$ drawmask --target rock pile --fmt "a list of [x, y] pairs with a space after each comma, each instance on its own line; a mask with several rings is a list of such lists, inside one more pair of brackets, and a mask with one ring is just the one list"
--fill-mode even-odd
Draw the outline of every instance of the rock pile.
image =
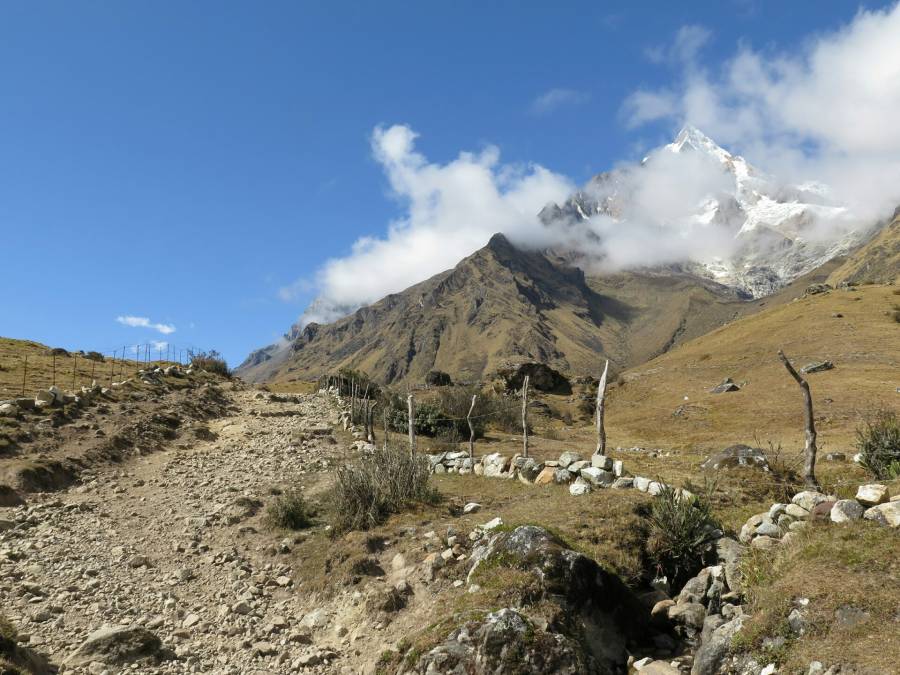
[[[654, 495], [659, 493], [665, 484], [645, 477], [633, 476], [625, 470], [623, 461], [602, 455], [594, 454], [587, 459], [577, 452], [569, 451], [563, 452], [557, 460], [541, 461], [516, 454], [509, 457], [495, 452], [479, 458], [470, 458], [467, 452], [458, 451], [427, 455], [434, 474], [453, 473], [507, 479], [517, 479], [526, 484], [539, 486], [548, 485], [568, 485], [570, 494], [577, 496], [585, 495], [596, 489], [634, 489]], [[676, 488], [680, 494], [690, 495], [686, 490]]]
[[887, 487], [879, 484], [859, 485], [855, 499], [841, 499], [811, 490], [796, 493], [789, 504], [774, 503], [768, 511], [750, 516], [740, 531], [740, 541], [755, 548], [769, 549], [781, 543], [788, 542], [795, 537], [793, 533], [808, 527], [811, 520], [817, 520], [841, 523], [863, 519], [892, 527], [900, 527], [900, 493], [889, 499]]

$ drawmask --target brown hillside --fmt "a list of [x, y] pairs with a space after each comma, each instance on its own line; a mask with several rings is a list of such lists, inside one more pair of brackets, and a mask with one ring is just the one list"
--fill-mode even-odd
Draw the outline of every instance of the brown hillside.
[[[814, 398], [820, 445], [824, 451], [847, 451], [853, 441], [854, 430], [864, 416], [880, 408], [900, 409], [900, 325], [893, 316], [900, 299], [891, 286], [866, 286], [805, 297], [734, 322], [684, 344], [647, 363], [624, 373], [624, 384], [610, 392], [610, 424], [615, 444], [640, 443], [686, 448], [720, 448], [733, 443], [784, 443], [786, 447], [802, 446], [802, 403], [800, 390], [777, 359], [777, 351], [782, 348], [797, 367], [816, 361], [831, 360], [835, 368], [807, 375]], [[728, 376], [741, 386], [741, 391], [713, 395], [709, 390]]]
[[586, 277], [582, 271], [552, 254], [516, 249], [503, 235], [495, 235], [487, 246], [460, 262], [456, 267], [328, 325], [308, 325], [286, 349], [267, 360], [263, 349], [238, 369], [239, 376], [251, 381], [285, 382], [315, 378], [324, 372], [345, 366], [363, 370], [382, 382], [422, 381], [429, 370], [438, 369], [450, 373], [455, 380], [478, 380], [494, 371], [503, 361], [536, 359], [568, 374], [595, 373], [602, 358], [610, 358], [615, 372], [640, 363], [728, 321], [797, 295], [796, 286], [823, 280], [830, 267], [803, 280], [781, 296], [750, 302], [740, 300], [734, 292], [716, 283], [681, 272], [629, 272], [606, 276]]

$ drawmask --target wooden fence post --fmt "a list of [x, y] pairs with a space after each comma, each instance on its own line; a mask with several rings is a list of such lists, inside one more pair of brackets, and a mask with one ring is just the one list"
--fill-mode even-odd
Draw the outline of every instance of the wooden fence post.
[[377, 401], [373, 401], [368, 405], [367, 416], [367, 441], [370, 443], [374, 443], [376, 439], [374, 433], [374, 417], [375, 409], [377, 405]]
[[411, 392], [408, 396], [408, 419], [409, 439], [410, 451], [411, 455], [415, 453], [416, 447], [415, 422], [415, 408], [414, 397]]
[[383, 413], [384, 435], [383, 444], [384, 449], [386, 450], [388, 445], [389, 437], [388, 409], [386, 405]]
[[72, 391], [74, 394], [76, 386], [77, 368], [77, 355], [73, 355], [73, 370]]
[[469, 449], [469, 458], [473, 460], [474, 454], [474, 448], [475, 434], [474, 427], [471, 420], [471, 416], [475, 406], [477, 395], [473, 395], [470, 407], [466, 419], [470, 430]]
[[596, 420], [597, 444], [595, 454], [602, 455], [606, 455], [606, 438], [604, 422], [605, 393], [607, 382], [608, 366], [609, 362], [607, 358], [602, 375], [598, 384], [598, 390], [596, 402]]
[[527, 411], [527, 403], [529, 380], [529, 376], [525, 375], [522, 391], [522, 414], [523, 436], [523, 455], [526, 459], [529, 455], [529, 441], [528, 434]]
[[24, 397], [25, 395], [27, 375], [27, 353], [24, 357], [23, 379], [22, 384], [22, 396]]
[[52, 355], [52, 383], [54, 387], [56, 385], [55, 374], [55, 366], [56, 356], [54, 352]]
[[777, 354], [787, 370], [800, 386], [804, 397], [805, 433], [805, 455], [804, 480], [807, 486], [818, 489], [818, 483], [815, 477], [815, 467], [817, 451], [817, 434], [814, 423], [813, 404], [809, 384], [793, 367], [781, 349]]

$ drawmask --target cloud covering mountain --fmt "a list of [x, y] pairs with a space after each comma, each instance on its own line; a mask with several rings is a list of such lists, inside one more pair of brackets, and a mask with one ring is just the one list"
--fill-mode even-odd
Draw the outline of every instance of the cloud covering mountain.
[[[900, 97], [900, 6], [881, 11], [861, 11], [851, 23], [787, 53], [754, 50], [742, 44], [720, 68], [702, 67], [702, 51], [711, 34], [703, 27], [687, 26], [678, 31], [671, 45], [651, 51], [652, 60], [677, 65], [677, 78], [666, 88], [636, 90], [623, 104], [623, 119], [632, 129], [659, 122], [676, 129], [692, 123], [730, 149], [761, 164], [766, 174], [746, 162], [737, 169], [755, 172], [741, 177], [700, 153], [651, 153], [651, 161], [617, 167], [611, 187], [600, 176], [584, 189], [606, 199], [615, 193], [620, 209], [590, 214], [585, 228], [549, 226], [536, 215], [549, 203], [564, 204], [576, 189], [571, 179], [536, 164], [521, 166], [502, 163], [497, 147], [463, 153], [445, 165], [430, 161], [415, 148], [416, 132], [406, 124], [375, 128], [371, 140], [373, 153], [405, 211], [383, 234], [359, 238], [348, 255], [328, 260], [314, 276], [318, 296], [299, 323], [329, 321], [449, 268], [466, 255], [484, 245], [494, 232], [503, 232], [518, 246], [575, 250], [594, 271], [680, 262], [701, 262], [710, 275], [752, 290], [754, 282], [741, 281], [733, 258], [746, 268], [767, 263], [766, 256], [788, 238], [798, 256], [781, 264], [760, 293], [805, 270], [804, 260], [819, 261], [844, 250], [856, 240], [847, 237], [890, 213], [900, 200], [900, 127], [894, 120]], [[755, 213], [749, 213], [744, 197], [751, 199]], [[715, 227], [727, 220], [733, 227]]]

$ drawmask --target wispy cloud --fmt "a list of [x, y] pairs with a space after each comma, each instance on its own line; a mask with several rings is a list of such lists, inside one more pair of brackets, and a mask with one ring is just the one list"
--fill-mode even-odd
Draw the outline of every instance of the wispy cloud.
[[626, 126], [634, 128], [653, 121], [671, 121], [673, 127], [688, 123], [698, 126], [718, 141], [750, 157], [765, 158], [766, 169], [788, 180], [816, 179], [828, 184], [839, 202], [848, 205], [857, 214], [873, 217], [889, 213], [900, 200], [900, 125], [895, 124], [900, 101], [900, 3], [883, 10], [859, 12], [850, 23], [831, 32], [821, 33], [787, 51], [756, 50], [747, 44], [737, 44], [734, 55], [721, 64], [706, 65], [698, 55], [711, 36], [708, 30], [698, 26], [684, 26], [664, 50], [680, 68], [677, 80], [658, 89], [640, 89], [625, 101], [622, 112]]
[[140, 328], [147, 328], [155, 330], [165, 335], [176, 332], [176, 328], [174, 325], [162, 323], [153, 323], [149, 318], [127, 315], [124, 316], [118, 316], [115, 320], [119, 323], [126, 326]]
[[545, 115], [553, 112], [562, 107], [582, 104], [588, 101], [590, 97], [588, 93], [566, 88], [553, 88], [543, 93], [534, 99], [530, 106], [531, 113], [535, 115]]

